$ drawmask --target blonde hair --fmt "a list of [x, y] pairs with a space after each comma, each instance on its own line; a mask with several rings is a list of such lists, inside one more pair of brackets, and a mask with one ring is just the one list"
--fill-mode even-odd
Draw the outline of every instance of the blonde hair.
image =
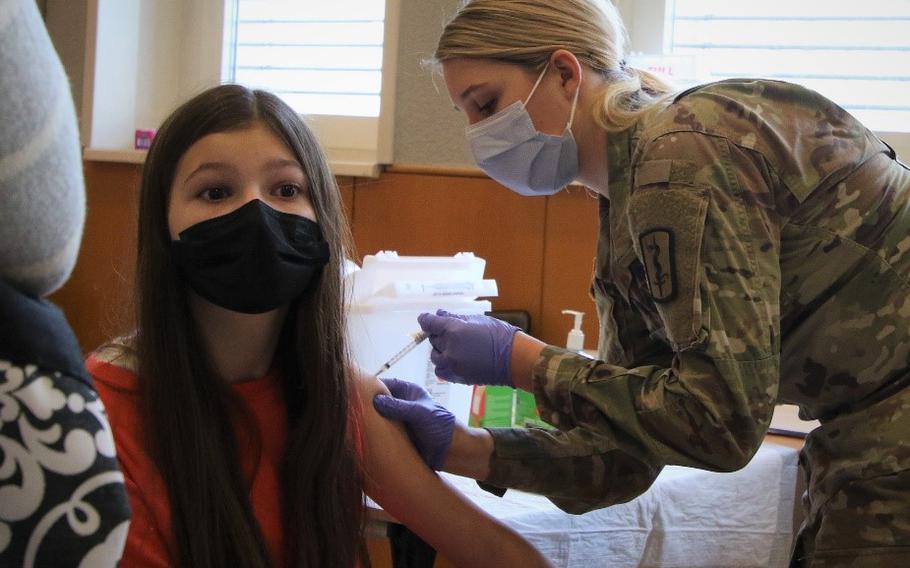
[[482, 58], [518, 65], [538, 72], [547, 65], [554, 51], [564, 49], [574, 54], [580, 62], [602, 75], [607, 81], [600, 104], [595, 105], [594, 118], [598, 125], [608, 131], [620, 131], [629, 127], [658, 102], [674, 90], [670, 84], [650, 72], [632, 68], [624, 63], [628, 37], [618, 11], [609, 0], [466, 0], [445, 27], [439, 40], [432, 63], [438, 64], [452, 58]]

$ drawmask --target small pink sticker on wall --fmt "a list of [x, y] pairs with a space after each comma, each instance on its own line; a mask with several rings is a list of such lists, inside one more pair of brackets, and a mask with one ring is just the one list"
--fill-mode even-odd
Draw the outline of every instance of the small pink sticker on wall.
[[153, 139], [157, 131], [150, 129], [135, 129], [134, 148], [138, 150], [147, 150], [151, 145]]

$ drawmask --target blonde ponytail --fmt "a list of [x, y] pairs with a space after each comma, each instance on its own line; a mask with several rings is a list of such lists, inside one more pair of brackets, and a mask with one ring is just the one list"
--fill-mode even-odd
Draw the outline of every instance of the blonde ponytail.
[[595, 105], [594, 118], [599, 126], [609, 132], [621, 131], [631, 126], [658, 103], [674, 91], [674, 87], [658, 76], [648, 71], [633, 68], [623, 65], [622, 76], [609, 81], [603, 93], [601, 105]]

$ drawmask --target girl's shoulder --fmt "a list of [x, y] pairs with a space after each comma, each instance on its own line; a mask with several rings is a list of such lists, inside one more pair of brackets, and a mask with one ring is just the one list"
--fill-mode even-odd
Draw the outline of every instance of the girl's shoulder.
[[134, 391], [137, 387], [136, 375], [138, 366], [138, 360], [134, 346], [134, 336], [117, 338], [100, 347], [89, 355], [86, 360], [86, 368], [94, 380], [99, 391], [113, 389], [120, 391]]
[[129, 338], [118, 338], [100, 347], [89, 355], [86, 360], [86, 367], [93, 380], [96, 390], [105, 407], [116, 441], [118, 458], [127, 477], [132, 478], [148, 467], [141, 427], [142, 422], [139, 401], [139, 390], [136, 372], [136, 356]]

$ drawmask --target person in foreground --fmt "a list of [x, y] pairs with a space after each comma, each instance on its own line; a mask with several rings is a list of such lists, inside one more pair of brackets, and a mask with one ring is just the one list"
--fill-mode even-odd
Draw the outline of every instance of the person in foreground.
[[66, 283], [77, 260], [85, 215], [85, 196], [77, 122], [67, 79], [34, 0], [0, 1], [0, 566], [114, 567], [121, 558], [129, 524], [130, 510], [123, 478], [116, 459], [112, 432], [103, 406], [83, 363], [81, 348], [63, 313], [45, 298]]
[[615, 7], [603, 0], [469, 0], [446, 26], [435, 51], [453, 104], [468, 117], [467, 136], [479, 166], [494, 179], [522, 195], [551, 195], [576, 179], [600, 195], [600, 234], [592, 289], [600, 317], [599, 361], [546, 344], [492, 318], [423, 314], [419, 323], [429, 334], [438, 376], [461, 383], [513, 385], [534, 392], [540, 414], [556, 430], [443, 428], [446, 415], [410, 386], [391, 383], [396, 400], [381, 396], [373, 402], [383, 415], [405, 421], [423, 453], [443, 454], [444, 470], [471, 476], [495, 488], [516, 488], [546, 495], [566, 511], [580, 512], [629, 500], [646, 490], [667, 463], [730, 472], [746, 465], [761, 444], [777, 402], [797, 404], [804, 419], [819, 419], [822, 425], [808, 436], [801, 459], [807, 474], [806, 515], [792, 558], [793, 566], [910, 566], [910, 253], [910, 172], [893, 150], [847, 112], [815, 92], [793, 84], [757, 79], [734, 79], [698, 86], [676, 94], [656, 77], [626, 64], [625, 33]]
[[136, 332], [93, 352], [87, 363], [108, 408], [134, 514], [124, 554], [124, 566], [238, 566], [365, 566], [362, 489], [435, 548], [461, 566], [548, 565], [524, 540], [465, 501], [423, 464], [402, 430], [360, 404], [384, 390], [380, 381], [351, 369], [346, 348], [341, 265], [349, 249], [349, 236], [337, 188], [316, 140], [297, 114], [273, 94], [228, 84], [208, 90], [179, 107], [159, 129], [146, 160], [140, 192]]

